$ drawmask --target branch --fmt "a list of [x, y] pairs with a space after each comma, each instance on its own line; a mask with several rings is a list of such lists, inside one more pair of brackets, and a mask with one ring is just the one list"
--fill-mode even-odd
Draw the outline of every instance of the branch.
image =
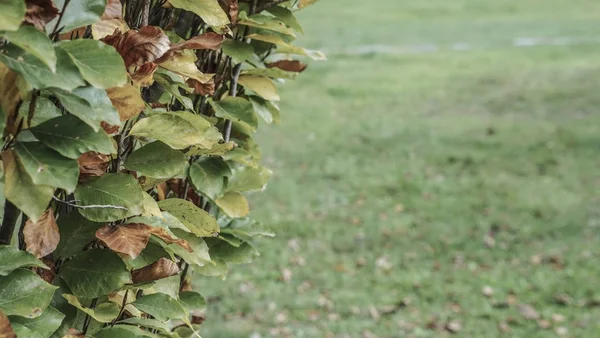
[[62, 200], [54, 196], [52, 198], [53, 200], [58, 202], [75, 208], [82, 209], [93, 209], [100, 208], [113, 209], [128, 210], [126, 207], [110, 205], [89, 205], [83, 206], [72, 203], [74, 202], [78, 202], [76, 201], [71, 202]]
[[13, 204], [9, 201], [5, 199], [4, 214], [2, 224], [0, 227], [0, 244], [9, 245], [11, 241], [17, 219], [21, 211]]
[[273, 7], [279, 4], [289, 1], [290, 0], [275, 0], [275, 1], [268, 3], [264, 4], [256, 9], [255, 13], [259, 13], [265, 10]]
[[150, 0], [143, 0], [142, 9], [142, 16], [141, 27], [148, 26], [150, 7]]
[[55, 35], [58, 33], [60, 24], [64, 15], [66, 8], [70, 2], [72, 0], [65, 0], [58, 19], [56, 24], [50, 36], [56, 37]]

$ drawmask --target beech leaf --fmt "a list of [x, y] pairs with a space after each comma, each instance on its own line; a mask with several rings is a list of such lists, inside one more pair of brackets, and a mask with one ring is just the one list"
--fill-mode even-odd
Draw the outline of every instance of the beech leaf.
[[172, 276], [177, 274], [180, 270], [176, 263], [171, 260], [165, 258], [161, 258], [152, 264], [136, 270], [132, 270], [132, 279], [134, 283], [140, 283], [149, 282]]
[[107, 225], [101, 228], [96, 231], [96, 237], [104, 242], [108, 247], [114, 251], [128, 255], [132, 258], [136, 258], [147, 245], [151, 235], [148, 231], [148, 226], [140, 224], [130, 224], [115, 226]]
[[145, 102], [141, 97], [139, 89], [136, 88], [130, 84], [126, 84], [125, 86], [119, 87], [113, 87], [106, 90], [107, 94], [116, 110], [118, 111], [121, 121], [125, 121], [139, 115], [141, 111], [143, 111], [145, 107]]
[[26, 250], [34, 255], [38, 258], [44, 257], [53, 252], [56, 248], [60, 240], [60, 233], [55, 218], [54, 213], [52, 209], [49, 209], [35, 222], [28, 220], [23, 229], [23, 235], [26, 246]]
[[237, 192], [228, 192], [222, 197], [216, 200], [215, 203], [229, 216], [233, 218], [238, 218], [246, 216], [250, 211], [248, 202], [245, 197], [241, 193]]
[[147, 63], [152, 62], [158, 59], [169, 50], [170, 46], [169, 38], [160, 28], [152, 26], [145, 26], [138, 31], [134, 30], [127, 31], [126, 33], [117, 32], [103, 38], [104, 42], [116, 48], [123, 58], [126, 68], [133, 65], [140, 66]]

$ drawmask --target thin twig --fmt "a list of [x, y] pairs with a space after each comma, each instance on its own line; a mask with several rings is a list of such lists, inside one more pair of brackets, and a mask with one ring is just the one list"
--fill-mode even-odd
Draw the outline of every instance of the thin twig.
[[120, 320], [125, 310], [126, 303], [127, 301], [129, 289], [128, 291], [127, 289], [123, 297], [123, 301], [122, 302], [120, 311], [118, 316], [111, 322], [111, 326], [114, 326], [118, 319], [119, 320]]
[[83, 206], [75, 204], [72, 202], [62, 200], [54, 196], [53, 195], [52, 199], [60, 203], [65, 204], [72, 207], [80, 209], [99, 209], [103, 208], [107, 209], [111, 209], [128, 210], [128, 208], [120, 206], [108, 205], [89, 205]]
[[49, 34], [55, 38], [57, 36], [54, 36], [58, 33], [60, 24], [64, 15], [66, 8], [70, 2], [72, 0], [65, 0], [56, 24], [51, 34]]
[[[90, 315], [86, 313], [82, 330], [82, 333], [85, 335], [87, 332], [89, 325], [91, 321], [91, 317]], [[94, 298], [91, 303], [89, 307], [90, 308], [92, 309], [95, 308], [98, 298]]]

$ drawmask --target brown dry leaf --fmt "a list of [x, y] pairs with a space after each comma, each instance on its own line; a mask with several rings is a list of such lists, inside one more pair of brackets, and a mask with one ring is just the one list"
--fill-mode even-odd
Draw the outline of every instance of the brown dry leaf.
[[50, 268], [51, 269], [35, 268], [33, 269], [35, 273], [39, 275], [43, 280], [51, 284], [54, 279], [56, 275], [56, 268], [55, 264], [53, 260], [48, 258], [43, 258], [41, 259], [44, 264]]
[[284, 71], [295, 72], [299, 73], [304, 71], [307, 67], [307, 64], [300, 62], [302, 61], [294, 60], [280, 60], [266, 65], [267, 68], [278, 68], [284, 70]]
[[133, 283], [141, 283], [153, 281], [161, 279], [175, 275], [180, 271], [176, 263], [168, 259], [164, 258], [160, 258], [160, 259], [152, 264], [136, 270], [132, 270], [132, 279]]
[[102, 121], [101, 124], [101, 128], [109, 135], [111, 135], [117, 133], [120, 127], [117, 125], [113, 125], [108, 123], [104, 121]]
[[212, 32], [209, 32], [193, 37], [189, 40], [178, 43], [171, 46], [170, 51], [185, 49], [200, 49], [219, 50], [224, 40], [225, 39], [223, 35]]
[[158, 67], [156, 63], [146, 63], [131, 74], [131, 77], [135, 86], [142, 87], [147, 87], [153, 84], [154, 80], [153, 76], [155, 72]]
[[9, 320], [7, 316], [1, 311], [0, 312], [0, 338], [17, 338], [17, 337], [13, 330]]
[[202, 83], [194, 79], [188, 79], [186, 83], [186, 84], [192, 88], [194, 88], [194, 94], [198, 94], [203, 96], [210, 95], [210, 96], [214, 95], [215, 91], [215, 84], [214, 79], [212, 79], [205, 83]]
[[193, 252], [193, 250], [187, 241], [182, 239], [178, 239], [173, 237], [168, 233], [166, 229], [158, 227], [149, 226], [144, 224], [136, 224], [136, 226], [143, 226], [147, 227], [147, 231], [152, 235], [154, 235], [158, 237], [164, 241], [169, 244], [174, 243], [178, 245], [183, 248], [189, 252]]
[[120, 0], [108, 0], [103, 14], [101, 18], [102, 20], [117, 19], [121, 19], [122, 17], [122, 5]]
[[239, 7], [238, 0], [219, 0], [219, 3], [223, 10], [229, 15], [230, 21], [234, 24], [237, 22], [238, 18], [239, 11]]
[[145, 26], [138, 31], [134, 30], [127, 31], [126, 33], [116, 32], [102, 39], [105, 43], [116, 48], [123, 58], [127, 67], [134, 65], [139, 66], [143, 65], [149, 62], [153, 62], [158, 59], [169, 50], [170, 46], [169, 39], [160, 28], [152, 26]]
[[28, 220], [25, 225], [23, 231], [24, 240], [26, 245], [26, 250], [39, 258], [46, 256], [55, 250], [60, 240], [60, 235], [53, 211], [49, 209], [35, 222]]
[[67, 331], [66, 335], [63, 336], [63, 338], [85, 338], [85, 334], [84, 334], [76, 329], [72, 328], [71, 328]]
[[517, 307], [518, 310], [525, 319], [530, 320], [535, 320], [539, 319], [540, 316], [538, 312], [531, 305], [525, 304], [519, 304]]
[[96, 231], [96, 237], [104, 242], [108, 247], [116, 252], [126, 254], [135, 259], [139, 254], [147, 245], [151, 235], [147, 225], [139, 224], [129, 224], [125, 226], [112, 226], [108, 225], [101, 228]]
[[105, 174], [109, 164], [110, 157], [106, 155], [91, 151], [83, 154], [78, 158], [78, 161], [80, 173], [80, 177], [88, 177], [101, 176]]
[[35, 26], [38, 30], [44, 31], [45, 25], [58, 15], [58, 9], [56, 8], [51, 0], [26, 0], [27, 9], [26, 14], [24, 19], [24, 23], [29, 24]]
[[564, 315], [560, 314], [552, 314], [551, 319], [552, 317], [552, 321], [557, 322], [555, 323], [563, 322], [567, 319], [566, 318]]
[[7, 123], [7, 128], [10, 133], [15, 132], [17, 128], [16, 121], [16, 113], [18, 105], [21, 100], [21, 96], [17, 85], [15, 85], [19, 79], [19, 75], [0, 62], [0, 80], [0, 106], [6, 115]]
[[542, 319], [538, 320], [538, 327], [543, 330], [549, 329], [551, 327], [551, 323], [547, 320]]
[[503, 321], [498, 324], [498, 330], [501, 332], [506, 333], [510, 333], [511, 331], [511, 329], [508, 323], [504, 321]]
[[141, 97], [139, 89], [130, 84], [127, 84], [122, 87], [113, 87], [106, 90], [107, 93], [113, 105], [118, 111], [121, 121], [125, 121], [138, 115], [145, 109], [145, 102]]

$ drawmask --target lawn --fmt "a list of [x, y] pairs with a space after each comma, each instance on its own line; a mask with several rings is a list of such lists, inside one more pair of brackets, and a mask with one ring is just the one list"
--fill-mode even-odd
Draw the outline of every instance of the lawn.
[[[264, 149], [264, 161], [275, 173], [265, 193], [250, 195], [254, 217], [271, 226], [278, 237], [256, 243], [261, 255], [252, 265], [235, 267], [225, 281], [198, 278], [197, 285], [210, 300], [203, 337], [470, 337], [600, 337], [600, 98], [600, 42], [600, 2], [593, 0], [426, 0], [323, 0], [300, 15], [307, 32], [300, 43], [327, 51], [329, 62], [313, 62], [297, 81], [282, 86], [282, 124], [265, 128], [258, 137]], [[433, 43], [441, 48], [432, 53], [347, 53], [352, 48], [371, 45], [399, 46]], [[579, 44], [515, 48], [511, 42], [522, 37], [550, 37], [591, 38]], [[453, 51], [450, 47], [459, 42], [474, 47], [468, 51]]]

